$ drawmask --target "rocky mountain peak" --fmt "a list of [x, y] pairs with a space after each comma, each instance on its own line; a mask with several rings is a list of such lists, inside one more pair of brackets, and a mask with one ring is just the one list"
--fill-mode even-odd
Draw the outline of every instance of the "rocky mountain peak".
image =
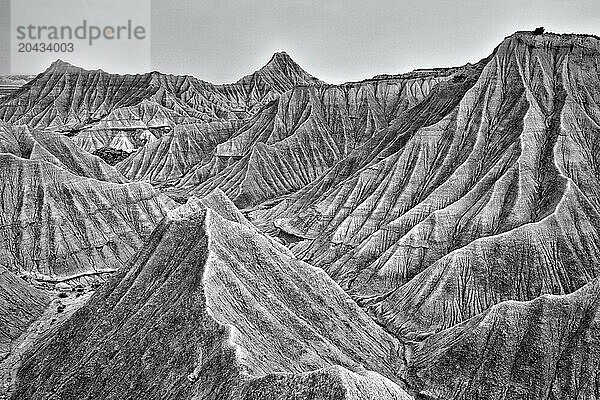
[[278, 63], [276, 62], [283, 63], [292, 64], [296, 64], [296, 63], [289, 54], [284, 51], [279, 51], [274, 53], [269, 62], [267, 65], [273, 63]]
[[51, 71], [59, 71], [61, 72], [73, 69], [83, 69], [80, 67], [78, 67], [70, 63], [59, 58], [60, 59], [58, 59], [51, 63], [46, 72]]
[[322, 82], [307, 72], [298, 64], [284, 51], [280, 51], [273, 54], [269, 62], [257, 71], [243, 78], [237, 82], [242, 82], [254, 79], [258, 76], [282, 84], [317, 84]]

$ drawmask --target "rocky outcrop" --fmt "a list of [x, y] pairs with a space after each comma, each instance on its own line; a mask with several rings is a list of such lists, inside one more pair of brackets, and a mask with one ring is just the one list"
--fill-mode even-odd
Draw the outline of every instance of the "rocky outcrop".
[[[175, 210], [157, 227], [144, 246], [120, 272], [50, 338], [23, 362], [12, 398], [42, 399], [55, 397], [89, 399], [122, 398], [144, 398], [284, 399], [293, 394], [299, 399], [409, 399], [400, 387], [403, 364], [401, 344], [383, 331], [322, 271], [294, 259], [285, 248], [254, 229], [222, 194], [215, 193], [206, 199], [194, 200]], [[216, 211], [204, 204], [214, 204]]]
[[3, 121], [15, 124], [26, 124], [32, 127], [49, 127], [69, 129], [77, 129], [90, 122], [99, 120], [116, 108], [130, 106], [137, 104], [157, 90], [151, 84], [152, 74], [138, 75], [126, 75], [120, 76], [108, 74], [100, 70], [88, 71], [59, 60], [51, 65], [48, 69], [26, 84], [17, 92], [0, 102], [0, 117]]
[[4, 177], [0, 184], [2, 212], [0, 216], [0, 266], [17, 273], [27, 275], [39, 281], [54, 283], [61, 281], [94, 279], [110, 273], [124, 264], [139, 247], [174, 202], [145, 183], [130, 183], [114, 169], [98, 158], [83, 151], [62, 135], [40, 132], [31, 132], [26, 128], [2, 126], [0, 132], [3, 136], [4, 152], [0, 153], [0, 175]]
[[127, 177], [138, 180], [145, 179], [161, 185], [173, 185], [194, 166], [200, 167], [208, 162], [206, 158], [216, 146], [229, 138], [240, 121], [250, 117], [282, 93], [298, 85], [319, 85], [324, 84], [303, 70], [286, 53], [277, 53], [264, 67], [232, 84], [214, 85], [189, 76], [164, 75], [157, 72], [140, 75], [113, 75], [100, 70], [88, 71], [59, 60], [17, 92], [0, 102], [0, 119], [7, 122], [66, 133], [82, 148], [91, 153], [99, 149], [113, 149], [129, 153], [141, 150], [120, 168]]
[[[592, 399], [598, 397], [598, 358], [597, 302], [600, 250], [600, 190], [597, 136], [600, 132], [600, 39], [591, 36], [517, 33], [505, 39], [486, 60], [456, 68], [422, 70], [340, 85], [325, 85], [308, 75], [284, 54], [276, 54], [265, 68], [231, 85], [214, 85], [191, 78], [158, 74], [122, 77], [57, 65], [4, 102], [2, 118], [29, 123], [29, 127], [0, 126], [0, 170], [12, 179], [3, 180], [0, 264], [24, 277], [53, 282], [102, 275], [123, 266], [90, 302], [47, 335], [37, 335], [23, 360], [18, 352], [9, 378], [13, 399], [81, 398], [350, 399], [409, 399], [408, 391], [419, 399]], [[105, 148], [108, 140], [115, 149], [133, 154], [114, 168], [81, 149]], [[18, 324], [13, 316], [0, 317], [0, 325], [15, 327], [3, 340], [8, 344], [35, 318], [35, 312]], [[43, 305], [26, 285], [24, 300]], [[68, 130], [70, 138], [46, 130]], [[177, 206], [164, 193], [185, 204]]]
[[[188, 76], [167, 75], [156, 72], [139, 75], [114, 75], [100, 70], [88, 71], [59, 60], [55, 62], [46, 70], [13, 94], [0, 102], [0, 119], [14, 124], [26, 124], [31, 127], [48, 128], [75, 133], [83, 130], [89, 133], [98, 130], [110, 130], [113, 134], [139, 129], [159, 128], [184, 123], [192, 123], [204, 121], [223, 121], [248, 117], [264, 104], [296, 85], [322, 84], [321, 82], [304, 71], [285, 54], [279, 52], [263, 68], [233, 84], [216, 85]], [[111, 143], [103, 143], [104, 148]]]
[[242, 78], [234, 84], [226, 85], [220, 85], [219, 90], [230, 98], [236, 98], [238, 105], [238, 110], [243, 108], [249, 111], [253, 114], [264, 105], [279, 97], [279, 95], [297, 86], [319, 86], [325, 83], [309, 74], [296, 63], [291, 58], [286, 52], [279, 52], [274, 54], [268, 63], [257, 71]]
[[413, 108], [427, 97], [434, 87], [452, 78], [448, 76], [435, 77], [382, 79], [334, 86], [297, 87], [282, 94], [280, 98], [262, 109], [254, 118], [244, 125], [228, 140], [218, 145], [214, 155], [221, 160], [222, 170], [198, 166], [185, 176], [177, 186], [178, 192], [188, 192], [193, 195], [204, 195], [217, 187], [224, 191], [239, 207], [248, 208], [277, 197], [295, 192], [313, 182], [340, 160], [371, 139], [379, 131], [388, 127], [391, 122], [407, 110]]
[[34, 77], [29, 75], [2, 75], [0, 78], [0, 100], [12, 94]]
[[443, 329], [465, 320], [504, 300], [529, 300], [546, 293], [567, 294], [584, 285], [598, 274], [596, 245], [598, 233], [596, 162], [591, 138], [597, 130], [594, 94], [600, 92], [600, 82], [595, 72], [599, 43], [596, 38], [518, 33], [506, 39], [484, 63], [473, 85], [466, 92], [450, 91], [461, 98], [452, 108], [443, 110], [433, 122], [408, 131], [399, 129], [401, 120], [389, 128], [397, 136], [385, 145], [368, 145], [364, 153], [374, 154], [356, 168], [360, 155], [352, 155], [310, 185], [270, 208], [253, 213], [260, 226], [272, 224], [302, 240], [292, 245], [294, 253], [307, 262], [321, 266], [391, 331], [401, 333]]
[[126, 151], [120, 150], [114, 148], [108, 147], [104, 147], [96, 149], [91, 153], [101, 158], [108, 164], [113, 166], [121, 161], [125, 160], [129, 155]]
[[0, 362], [10, 352], [16, 339], [25, 331], [28, 326], [40, 316], [49, 302], [49, 298], [41, 291], [31, 286], [20, 278], [4, 268], [0, 266]]
[[118, 164], [117, 169], [125, 176], [133, 180], [147, 180], [154, 185], [172, 185], [177, 182], [192, 169], [208, 164], [215, 148], [231, 136], [239, 124], [234, 122], [212, 122], [208, 123], [183, 124], [177, 125], [169, 132], [164, 133], [158, 138], [142, 147], [129, 157]]
[[372, 373], [358, 374], [338, 366], [333, 366], [301, 374], [273, 374], [252, 380], [243, 387], [240, 398], [246, 400], [281, 400], [293, 398], [298, 399], [324, 400], [334, 399], [357, 400], [377, 400], [381, 399], [400, 400], [409, 400], [413, 398], [397, 385], [378, 374]]
[[599, 288], [598, 279], [571, 294], [560, 296], [545, 295], [530, 302], [507, 301], [494, 306], [482, 314], [428, 338], [421, 343], [415, 345], [410, 354], [409, 369], [418, 391], [432, 399], [502, 399], [506, 400], [527, 399], [564, 399], [579, 398], [592, 399], [598, 396], [598, 374], [600, 370]]
[[109, 166], [98, 157], [93, 156], [84, 151], [63, 135], [54, 133], [32, 130], [25, 126], [13, 126], [8, 124], [0, 123], [0, 152], [13, 154], [18, 157], [33, 160], [45, 161], [79, 176], [115, 183], [124, 183], [128, 181], [117, 170]]

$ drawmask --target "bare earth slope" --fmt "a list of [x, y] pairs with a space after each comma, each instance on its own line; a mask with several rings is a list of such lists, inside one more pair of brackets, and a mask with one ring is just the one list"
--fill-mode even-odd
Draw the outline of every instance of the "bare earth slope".
[[30, 80], [34, 78], [34, 76], [26, 75], [0, 75], [0, 101], [1, 99], [10, 95], [16, 91]]
[[[380, 328], [324, 273], [292, 258], [282, 246], [261, 234], [241, 216], [222, 194], [218, 192], [201, 201], [195, 200], [173, 211], [155, 230], [144, 247], [133, 258], [128, 268], [123, 269], [44, 344], [29, 355], [20, 370], [13, 398], [45, 399], [58, 397], [84, 399], [133, 398], [284, 399], [294, 396], [299, 399], [409, 399], [401, 388], [402, 346]], [[203, 205], [214, 204], [218, 212]]]
[[[0, 343], [11, 343], [42, 310], [46, 300], [13, 274], [50, 282], [82, 280], [118, 270], [84, 307], [31, 348], [10, 379], [13, 399], [140, 399], [352, 399], [551, 400], [600, 398], [598, 308], [600, 261], [600, 39], [594, 36], [517, 33], [506, 38], [485, 60], [457, 68], [423, 70], [340, 85], [325, 85], [302, 70], [285, 53], [277, 53], [265, 67], [231, 85], [214, 85], [191, 78], [158, 74], [116, 76], [58, 63], [0, 103], [0, 119], [29, 124], [28, 128], [0, 125], [0, 172], [3, 176], [0, 265], [10, 271], [0, 283], [0, 298], [12, 312], [0, 315]], [[99, 145], [136, 152], [113, 167], [84, 151]], [[32, 311], [17, 321], [21, 300]], [[12, 298], [1, 282], [18, 291]]]
[[530, 302], [504, 302], [463, 323], [430, 337], [414, 349], [410, 358], [410, 369], [421, 392], [434, 398], [453, 399], [503, 399], [507, 400], [528, 399], [598, 399], [598, 383], [600, 368], [599, 285], [596, 279], [577, 291], [568, 295], [559, 296], [545, 295]]
[[64, 136], [2, 125], [0, 130], [5, 148], [0, 154], [0, 174], [3, 178], [0, 182], [1, 201], [0, 226], [0, 265], [16, 273], [23, 273], [37, 280], [53, 283], [62, 281], [91, 279], [112, 272], [126, 262], [174, 203], [146, 183], [130, 183], [114, 169], [100, 159], [81, 150]]
[[178, 182], [184, 175], [197, 166], [205, 164], [209, 162], [216, 147], [231, 136], [240, 123], [232, 122], [218, 122], [180, 124], [175, 126], [170, 132], [164, 134], [159, 138], [143, 146], [130, 156], [116, 165], [117, 169], [125, 176], [132, 180], [147, 180], [154, 185], [172, 185]]
[[[321, 82], [303, 70], [285, 53], [277, 53], [263, 68], [233, 84], [216, 85], [188, 76], [167, 75], [156, 72], [137, 75], [115, 75], [99, 70], [89, 71], [59, 60], [18, 90], [0, 101], [0, 120], [16, 124], [25, 124], [31, 127], [58, 130], [82, 136], [81, 145], [90, 152], [98, 148], [112, 146], [130, 151], [147, 141], [149, 136], [158, 137], [164, 129], [182, 123], [237, 120], [250, 116], [259, 108], [295, 85], [321, 84]], [[121, 136], [122, 141], [113, 142], [114, 138]]]
[[314, 181], [327, 171], [338, 161], [369, 140], [379, 131], [385, 128], [400, 115], [423, 101], [436, 86], [452, 78], [451, 73], [441, 76], [427, 76], [416, 78], [401, 78], [373, 80], [336, 86], [302, 86], [283, 93], [277, 100], [263, 108], [254, 118], [246, 123], [228, 140], [218, 145], [215, 152], [216, 160], [209, 165], [199, 165], [188, 173], [177, 185], [179, 192], [203, 195], [217, 187], [224, 191], [239, 207], [246, 208], [283, 195], [293, 193]]
[[28, 325], [40, 316], [49, 301], [46, 295], [1, 266], [0, 268], [0, 362], [10, 352], [11, 344], [24, 332]]
[[392, 332], [403, 333], [444, 329], [469, 318], [503, 300], [530, 300], [544, 293], [565, 294], [574, 291], [598, 275], [598, 192], [595, 136], [598, 130], [596, 99], [600, 89], [598, 77], [599, 40], [592, 37], [518, 33], [506, 39], [487, 60], [476, 82], [453, 108], [440, 116], [437, 122], [406, 133], [403, 141], [390, 152], [383, 150], [368, 164], [344, 178], [351, 161], [342, 161], [331, 170], [343, 178], [326, 175], [269, 210], [254, 213], [260, 226], [272, 225], [302, 240], [292, 246], [294, 253], [307, 262], [324, 268], [333, 278]]

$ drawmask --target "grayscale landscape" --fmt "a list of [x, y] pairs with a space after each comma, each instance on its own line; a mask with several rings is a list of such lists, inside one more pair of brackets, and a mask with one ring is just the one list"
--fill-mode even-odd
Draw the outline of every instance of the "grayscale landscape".
[[419, 69], [401, 74], [384, 74], [354, 82], [331, 85], [310, 74], [284, 52], [277, 52], [263, 67], [231, 84], [213, 84], [195, 77], [157, 72], [126, 75], [84, 69], [58, 59], [36, 77], [11, 76], [0, 78], [0, 400], [204, 399], [225, 400], [600, 400], [600, 75], [600, 37], [520, 31], [505, 38], [480, 61], [456, 67]]

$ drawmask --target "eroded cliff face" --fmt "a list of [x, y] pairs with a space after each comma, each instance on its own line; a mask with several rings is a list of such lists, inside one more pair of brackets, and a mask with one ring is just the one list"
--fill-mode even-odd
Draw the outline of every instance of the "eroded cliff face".
[[[317, 85], [323, 83], [303, 70], [286, 53], [277, 53], [263, 68], [233, 84], [216, 85], [188, 76], [167, 75], [156, 72], [138, 75], [115, 75], [99, 70], [89, 71], [58, 60], [46, 70], [15, 92], [0, 101], [0, 120], [14, 124], [27, 125], [33, 128], [42, 128], [68, 132], [72, 135], [81, 136], [79, 144], [90, 152], [103, 147], [114, 147], [132, 151], [145, 143], [152, 137], [159, 137], [162, 130], [179, 124], [243, 119], [254, 114], [262, 106], [296, 85]], [[113, 142], [114, 136], [122, 136], [121, 141]]]
[[103, 399], [118, 398], [286, 399], [292, 396], [303, 399], [409, 399], [401, 388], [403, 368], [402, 345], [380, 328], [322, 271], [294, 259], [285, 247], [260, 233], [242, 216], [222, 193], [216, 192], [206, 198], [190, 202], [170, 212], [153, 233], [146, 244], [118, 274], [36, 350], [28, 355], [18, 372], [11, 398], [49, 399], [55, 398]]
[[91, 281], [111, 273], [124, 264], [140, 246], [174, 202], [146, 183], [131, 183], [102, 160], [83, 151], [62, 135], [40, 132], [32, 132], [27, 128], [1, 125], [4, 148], [0, 156], [2, 206], [0, 235], [2, 244], [0, 248], [0, 265], [12, 272], [51, 284], [69, 281]]
[[420, 392], [434, 398], [461, 399], [567, 399], [576, 398], [593, 399], [598, 397], [598, 377], [600, 348], [598, 279], [594, 280], [572, 294], [559, 296], [545, 295], [528, 302], [507, 301], [494, 306], [468, 321], [431, 336], [411, 350], [409, 358], [411, 378]]
[[[284, 231], [305, 239], [293, 245], [293, 252], [307, 262], [322, 267], [393, 332], [439, 330], [462, 321], [505, 299], [528, 300], [545, 293], [564, 294], [577, 289], [597, 275], [598, 222], [594, 151], [592, 143], [597, 131], [595, 97], [600, 89], [596, 67], [599, 55], [597, 39], [587, 37], [535, 36], [521, 32], [506, 39], [487, 61], [475, 84], [466, 91], [457, 104], [435, 122], [411, 131], [395, 130], [405, 140], [391, 152], [389, 146], [364, 164], [351, 171], [343, 161], [322, 177], [269, 210], [254, 213], [260, 225], [274, 223]], [[344, 172], [348, 171], [343, 179], [334, 178]]]
[[335, 86], [322, 86], [298, 87], [284, 93], [275, 101], [262, 109], [260, 113], [235, 133], [231, 138], [217, 146], [215, 153], [216, 160], [209, 165], [199, 165], [184, 177], [178, 184], [175, 192], [180, 194], [204, 195], [217, 187], [224, 191], [240, 208], [248, 208], [283, 195], [293, 193], [313, 182], [356, 148], [366, 143], [379, 131], [385, 128], [402, 113], [423, 101], [436, 85], [449, 80], [452, 76], [406, 79], [401, 78], [376, 80]]
[[34, 78], [34, 76], [26, 75], [0, 75], [0, 100], [12, 94], [29, 81]]
[[[302, 71], [286, 54], [276, 54], [266, 67], [232, 85], [214, 85], [191, 78], [157, 74], [122, 77], [58, 64], [0, 104], [1, 118], [30, 124], [26, 127], [0, 126], [0, 167], [13, 178], [3, 182], [3, 244], [0, 264], [18, 274], [52, 282], [102, 275], [123, 266], [88, 304], [26, 355], [11, 389], [14, 398], [64, 398], [393, 399], [418, 398], [449, 399], [597, 399], [599, 333], [596, 325], [600, 240], [598, 139], [600, 123], [600, 39], [592, 36], [518, 33], [506, 38], [486, 60], [457, 68], [425, 70], [340, 85], [326, 85]], [[134, 153], [113, 168], [87, 152], [106, 145]], [[19, 326], [12, 315], [0, 322], [15, 328], [6, 343], [24, 329], [46, 303], [34, 292], [25, 295], [34, 312]], [[71, 138], [52, 132], [67, 129]], [[117, 87], [130, 87], [127, 97]]]
[[146, 144], [133, 154], [116, 165], [117, 169], [125, 176], [132, 180], [146, 180], [156, 186], [171, 186], [177, 183], [193, 169], [209, 164], [213, 156], [215, 148], [232, 136], [241, 123], [232, 121], [224, 122], [178, 124], [172, 130]]
[[40, 317], [44, 309], [49, 302], [48, 296], [11, 272], [3, 267], [0, 267], [0, 363], [12, 351], [15, 344], [20, 335], [25, 331], [30, 324]]

